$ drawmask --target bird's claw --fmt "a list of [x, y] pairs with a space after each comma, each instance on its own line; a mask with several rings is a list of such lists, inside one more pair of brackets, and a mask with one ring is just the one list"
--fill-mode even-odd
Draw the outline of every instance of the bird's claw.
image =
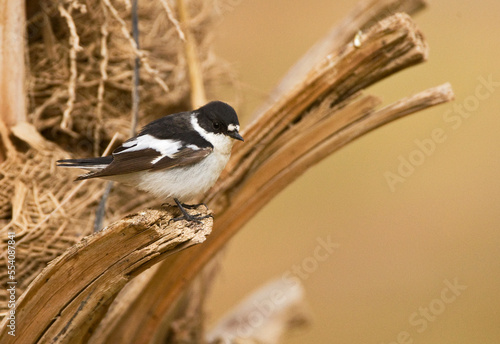
[[198, 214], [194, 215], [186, 214], [188, 215], [184, 215], [174, 218], [173, 218], [170, 220], [176, 222], [178, 221], [185, 220], [189, 222], [193, 222], [195, 223], [202, 224], [202, 220], [210, 217], [214, 218], [212, 214], [204, 215]]

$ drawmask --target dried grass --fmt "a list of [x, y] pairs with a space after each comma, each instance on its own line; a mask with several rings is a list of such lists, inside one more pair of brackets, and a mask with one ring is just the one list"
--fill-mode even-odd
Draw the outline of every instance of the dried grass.
[[[140, 36], [140, 50], [131, 36], [131, 7], [129, 1], [95, 0], [67, 0], [58, 4], [47, 0], [41, 0], [41, 10], [31, 17], [28, 24], [29, 42], [29, 73], [28, 77], [29, 119], [44, 136], [66, 148], [78, 146], [80, 155], [100, 154], [115, 132], [122, 134], [122, 139], [128, 135], [130, 124], [131, 99], [134, 58], [139, 57], [141, 64], [140, 81], [141, 101], [139, 112], [143, 123], [166, 114], [189, 108], [189, 82], [187, 78], [182, 29], [176, 19], [172, 5], [166, 1], [152, 1], [140, 2], [138, 12]], [[192, 18], [188, 24], [192, 29], [199, 49], [205, 83], [210, 84], [219, 74], [224, 73], [210, 51], [210, 32], [215, 14], [212, 1], [188, 0], [187, 4]]]
[[[2, 240], [0, 244], [0, 264], [6, 266], [6, 258], [7, 232], [16, 232], [16, 268], [17, 294], [20, 295], [28, 285], [45, 266], [48, 262], [89, 233], [88, 229], [92, 228], [92, 206], [100, 196], [101, 183], [89, 183], [84, 187], [80, 184], [72, 183], [75, 174], [55, 168], [55, 161], [68, 155], [53, 145], [52, 149], [38, 150], [31, 148], [25, 152], [21, 152], [5, 161], [0, 167], [0, 236]], [[0, 290], [0, 312], [3, 316], [7, 306], [7, 295], [5, 290]], [[0, 281], [7, 281], [7, 269], [0, 271]]]

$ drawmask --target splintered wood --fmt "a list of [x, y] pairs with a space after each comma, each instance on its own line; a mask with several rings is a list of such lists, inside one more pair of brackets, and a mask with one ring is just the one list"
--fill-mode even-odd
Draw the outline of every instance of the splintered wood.
[[[109, 226], [99, 233], [86, 237], [48, 265], [17, 301], [16, 325], [20, 330], [15, 337], [9, 336], [4, 331], [0, 336], [1, 343], [19, 342], [24, 343], [44, 342], [59, 343], [84, 342], [96, 318], [100, 318], [116, 295], [130, 279], [154, 264], [170, 255], [205, 241], [206, 237], [210, 234], [213, 222], [212, 216], [207, 218], [200, 223], [188, 223], [184, 221], [172, 221], [172, 215], [177, 212], [173, 209], [156, 208], [147, 210], [129, 216]], [[203, 205], [192, 211], [206, 215], [210, 213]]]

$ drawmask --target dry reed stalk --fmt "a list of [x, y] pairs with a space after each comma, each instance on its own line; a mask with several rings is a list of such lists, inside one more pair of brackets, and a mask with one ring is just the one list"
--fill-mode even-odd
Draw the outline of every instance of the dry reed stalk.
[[105, 87], [105, 83], [108, 79], [107, 66], [108, 68], [109, 56], [107, 42], [109, 36], [108, 25], [108, 15], [107, 10], [103, 2], [101, 8], [104, 16], [103, 23], [100, 29], [101, 35], [100, 46], [100, 54], [102, 59], [99, 66], [101, 77], [99, 81], [99, 85], [97, 91], [96, 122], [96, 128], [94, 129], [93, 144], [93, 154], [98, 156], [101, 142], [101, 134], [99, 128], [101, 128], [103, 124], [103, 108]]
[[181, 40], [185, 41], [186, 38], [184, 33], [182, 30], [179, 22], [175, 16], [171, 7], [168, 3], [167, 0], [160, 0], [160, 2], [165, 10], [169, 19], [175, 27]]
[[[25, 6], [24, 2], [14, 2], [6, 0], [0, 0], [0, 122], [2, 122], [0, 129], [4, 138], [7, 133], [5, 130], [18, 123], [26, 120], [26, 101], [25, 80], [25, 56], [24, 47], [25, 19]], [[11, 152], [12, 150], [8, 143], [0, 141], [0, 163], [6, 158], [5, 153]]]
[[188, 69], [189, 78], [191, 89], [190, 95], [191, 103], [191, 107], [194, 109], [201, 107], [207, 102], [203, 81], [203, 75], [199, 59], [199, 55], [196, 41], [191, 29], [188, 25], [190, 16], [185, 0], [177, 0], [177, 5], [179, 13], [180, 21], [185, 27], [185, 37], [184, 46]]
[[[70, 35], [69, 41], [70, 45], [69, 57], [70, 61], [70, 75], [68, 89], [68, 94], [69, 94], [65, 109], [62, 116], [62, 120], [60, 125], [63, 130], [71, 130], [71, 114], [73, 110], [76, 97], [76, 82], [78, 74], [77, 69], [77, 64], [76, 60], [77, 54], [82, 48], [79, 43], [80, 39], [77, 32], [76, 26], [72, 17], [72, 12], [75, 7], [74, 2], [69, 4], [69, 10], [66, 10], [62, 4], [59, 4], [58, 9], [62, 16], [66, 21], [69, 29]], [[82, 6], [81, 10], [84, 14], [86, 12], [86, 8]]]

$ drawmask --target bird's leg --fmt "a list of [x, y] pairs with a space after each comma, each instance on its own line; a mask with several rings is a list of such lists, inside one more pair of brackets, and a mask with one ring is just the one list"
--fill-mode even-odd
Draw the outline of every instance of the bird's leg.
[[189, 209], [193, 209], [197, 208], [202, 205], [208, 210], [208, 208], [207, 204], [202, 202], [202, 203], [195, 204], [191, 205], [185, 203], [181, 203], [182, 207]]
[[193, 205], [189, 206], [189, 205], [186, 207], [186, 205], [181, 203], [180, 202], [177, 198], [173, 198], [176, 203], [181, 212], [182, 212], [183, 216], [171, 219], [174, 221], [184, 220], [196, 222], [201, 222], [201, 220], [212, 216], [211, 214], [202, 216], [200, 216], [200, 214], [195, 215], [191, 215], [185, 211], [187, 210], [183, 207], [190, 208], [195, 208], [199, 205]]

